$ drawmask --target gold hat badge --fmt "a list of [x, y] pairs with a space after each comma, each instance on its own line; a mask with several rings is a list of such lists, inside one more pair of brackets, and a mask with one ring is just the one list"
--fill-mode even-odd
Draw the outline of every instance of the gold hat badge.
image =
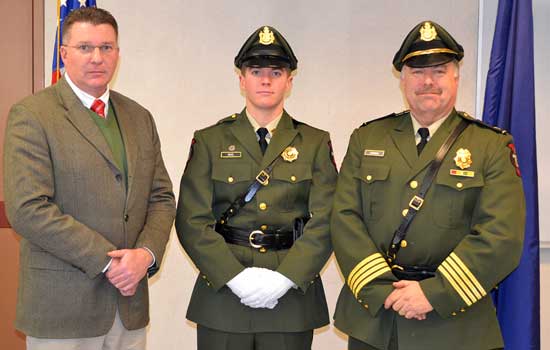
[[429, 22], [425, 22], [421, 28], [420, 27], [421, 40], [424, 41], [431, 41], [435, 39], [437, 35], [437, 33], [434, 26]]
[[284, 160], [288, 162], [292, 162], [296, 160], [298, 157], [298, 155], [299, 153], [295, 147], [289, 146], [282, 152], [281, 156]]
[[456, 155], [454, 158], [455, 164], [461, 169], [465, 169], [470, 167], [472, 163], [472, 156], [469, 150], [461, 148], [457, 150]]
[[273, 32], [266, 26], [265, 25], [263, 29], [260, 33], [259, 31], [259, 42], [264, 45], [269, 45], [273, 43], [275, 39], [274, 36]]

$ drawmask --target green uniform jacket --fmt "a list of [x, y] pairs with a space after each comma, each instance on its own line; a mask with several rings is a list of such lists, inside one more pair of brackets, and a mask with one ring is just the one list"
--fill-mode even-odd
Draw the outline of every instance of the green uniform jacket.
[[[521, 254], [525, 212], [522, 185], [514, 165], [515, 159], [511, 136], [482, 124], [465, 114], [454, 111], [433, 136], [419, 157], [416, 150], [410, 113], [394, 115], [371, 122], [354, 131], [342, 166], [335, 197], [331, 225], [334, 250], [346, 283], [340, 294], [335, 314], [336, 326], [346, 333], [377, 348], [386, 350], [395, 321], [400, 350], [419, 349], [491, 349], [503, 346], [498, 324], [489, 292], [517, 266]], [[394, 312], [383, 308], [384, 301], [393, 289], [390, 283], [397, 281], [384, 257], [394, 232], [400, 223], [410, 200], [418, 192], [428, 165], [443, 142], [463, 117], [471, 122], [458, 138], [447, 154], [420, 210], [411, 225], [406, 236], [407, 246], [399, 251], [396, 263], [410, 265], [429, 265], [437, 267], [436, 277], [420, 281], [421, 287], [434, 309], [424, 321], [408, 320]], [[451, 174], [453, 169], [461, 170], [453, 160], [461, 147], [471, 153], [471, 165], [459, 176]]]
[[[309, 330], [325, 325], [329, 322], [324, 292], [319, 273], [331, 252], [329, 225], [330, 214], [337, 173], [332, 161], [329, 133], [295, 121], [285, 111], [263, 157], [256, 136], [244, 112], [221, 120], [217, 125], [195, 132], [190, 158], [181, 181], [176, 226], [180, 242], [200, 271], [192, 296], [187, 315], [190, 320], [207, 327], [230, 332], [289, 332]], [[255, 248], [228, 244], [213, 228], [216, 221], [238, 195], [246, 191], [256, 175], [278, 157], [267, 186], [262, 187], [251, 201], [229, 222], [231, 226], [255, 230], [264, 225], [273, 228], [291, 228], [294, 219], [312, 214], [301, 238], [288, 250], [260, 252]], [[278, 271], [293, 281], [299, 287], [289, 291], [273, 310], [248, 307], [242, 304], [225, 284], [245, 268], [246, 267], [263, 267]], [[289, 163], [279, 156], [290, 145], [300, 153], [295, 161]]]

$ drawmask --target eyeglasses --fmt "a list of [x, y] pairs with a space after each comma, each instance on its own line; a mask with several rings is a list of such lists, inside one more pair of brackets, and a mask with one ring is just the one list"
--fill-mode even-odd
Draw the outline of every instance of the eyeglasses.
[[95, 50], [97, 48], [98, 48], [101, 54], [107, 55], [112, 53], [119, 48], [109, 44], [104, 44], [96, 46], [88, 44], [82, 44], [80, 45], [71, 46], [69, 45], [61, 45], [63, 46], [72, 48], [77, 49], [80, 53], [84, 55], [88, 55], [92, 54]]

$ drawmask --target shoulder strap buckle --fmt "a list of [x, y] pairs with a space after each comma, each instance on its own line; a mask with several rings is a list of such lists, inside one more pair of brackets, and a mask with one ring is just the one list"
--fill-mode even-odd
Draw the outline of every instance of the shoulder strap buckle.
[[416, 210], [417, 211], [421, 208], [425, 200], [417, 195], [415, 195], [411, 200], [409, 203], [409, 207]]
[[262, 170], [256, 177], [256, 181], [258, 181], [261, 185], [266, 186], [268, 185], [270, 176], [265, 170]]

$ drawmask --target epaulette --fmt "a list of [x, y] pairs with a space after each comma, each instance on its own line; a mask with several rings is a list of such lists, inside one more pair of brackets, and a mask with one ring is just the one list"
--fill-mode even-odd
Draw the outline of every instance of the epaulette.
[[229, 116], [218, 121], [216, 124], [220, 124], [224, 123], [231, 122], [235, 121], [237, 118], [238, 114], [233, 114]]
[[490, 129], [498, 133], [503, 134], [507, 134], [509, 133], [505, 130], [495, 126], [493, 126], [473, 117], [466, 112], [462, 111], [457, 111], [458, 114], [465, 119], [478, 125], [485, 128]]
[[385, 116], [364, 122], [360, 127], [363, 127], [373, 122], [382, 120], [390, 118], [399, 117], [403, 116], [405, 114], [409, 113], [409, 110], [404, 110], [404, 111], [397, 113], [392, 113]]

